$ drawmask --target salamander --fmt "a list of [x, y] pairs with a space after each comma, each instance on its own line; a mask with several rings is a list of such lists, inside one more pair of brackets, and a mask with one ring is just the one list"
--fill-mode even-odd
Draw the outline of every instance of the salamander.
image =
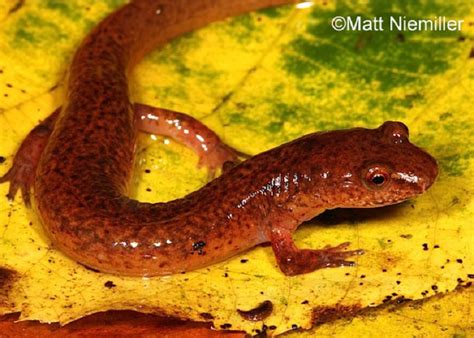
[[[437, 178], [437, 162], [431, 155], [410, 142], [408, 129], [402, 122], [388, 121], [374, 129], [358, 128], [313, 133], [241, 161], [241, 154], [223, 143], [217, 135], [200, 122], [182, 113], [132, 103], [129, 96], [128, 76], [133, 68], [148, 52], [175, 37], [203, 26], [211, 22], [252, 10], [294, 2], [286, 0], [136, 0], [125, 5], [104, 19], [84, 40], [76, 52], [69, 68], [66, 100], [63, 106], [31, 131], [15, 156], [12, 168], [1, 178], [0, 182], [10, 181], [9, 198], [21, 188], [24, 201], [29, 204], [29, 190], [33, 190], [35, 208], [53, 245], [77, 262], [102, 272], [135, 276], [165, 275], [197, 269], [226, 259], [262, 243], [270, 242], [278, 265], [283, 273], [290, 276], [309, 272], [322, 268], [354, 265], [346, 258], [364, 253], [362, 249], [348, 250], [349, 242], [321, 249], [299, 249], [294, 244], [292, 234], [299, 225], [328, 209], [339, 208], [373, 208], [402, 202], [426, 191]], [[212, 173], [224, 166], [223, 173], [198, 190], [178, 199], [164, 203], [143, 203], [127, 196], [137, 139], [138, 131], [168, 135], [192, 147]]]

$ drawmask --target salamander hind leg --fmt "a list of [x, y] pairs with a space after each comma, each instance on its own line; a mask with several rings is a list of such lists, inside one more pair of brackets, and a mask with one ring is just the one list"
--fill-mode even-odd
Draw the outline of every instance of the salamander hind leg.
[[135, 104], [134, 106], [138, 129], [144, 132], [168, 136], [185, 145], [191, 148], [200, 158], [199, 165], [208, 167], [210, 179], [215, 177], [216, 171], [220, 168], [225, 172], [240, 162], [239, 157], [243, 155], [223, 142], [218, 135], [202, 123], [189, 115], [160, 108], [153, 107], [141, 104]]
[[295, 245], [292, 238], [291, 232], [285, 229], [277, 228], [273, 228], [271, 235], [271, 240], [272, 248], [276, 257], [277, 263], [284, 274], [290, 276], [311, 272], [318, 269], [333, 267], [352, 266], [356, 264], [351, 261], [346, 261], [346, 258], [356, 255], [360, 255], [364, 253], [362, 249], [354, 250], [346, 250], [350, 243], [346, 242], [334, 247], [326, 247], [320, 250], [302, 249], [298, 249]]
[[42, 153], [47, 143], [54, 126], [57, 117], [61, 109], [58, 109], [32, 129], [23, 141], [14, 157], [12, 166], [7, 173], [0, 178], [0, 183], [10, 182], [9, 190], [7, 195], [8, 199], [13, 200], [18, 190], [21, 190], [25, 205], [30, 206], [30, 190], [34, 182], [36, 169]]

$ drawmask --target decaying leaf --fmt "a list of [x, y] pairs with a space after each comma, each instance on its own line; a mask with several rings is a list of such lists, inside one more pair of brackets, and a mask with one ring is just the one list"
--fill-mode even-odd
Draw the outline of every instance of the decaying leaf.
[[[137, 68], [132, 80], [133, 100], [188, 113], [199, 118], [221, 135], [225, 141], [243, 152], [253, 154], [313, 131], [357, 126], [374, 127], [386, 120], [401, 120], [410, 127], [411, 139], [431, 152], [440, 162], [440, 176], [435, 185], [424, 196], [398, 206], [372, 210], [332, 211], [301, 227], [294, 236], [299, 247], [318, 248], [350, 241], [354, 248], [364, 248], [367, 253], [357, 259], [358, 267], [321, 270], [309, 274], [288, 278], [279, 271], [270, 248], [259, 247], [227, 261], [195, 272], [158, 278], [125, 278], [91, 271], [62, 255], [47, 239], [33, 211], [26, 209], [19, 197], [12, 203], [0, 198], [0, 313], [21, 312], [21, 319], [67, 323], [90, 313], [112, 309], [133, 309], [144, 312], [154, 312], [199, 321], [213, 321], [216, 328], [243, 330], [253, 334], [262, 330], [275, 334], [332, 320], [331, 311], [352, 316], [367, 308], [402, 299], [418, 300], [446, 292], [441, 309], [450, 309], [450, 300], [469, 305], [469, 298], [451, 292], [459, 285], [470, 285], [474, 275], [473, 249], [474, 117], [472, 113], [474, 85], [474, 14], [468, 1], [360, 1], [319, 2], [311, 9], [282, 8], [262, 11], [216, 24], [172, 42], [149, 56]], [[104, 16], [125, 1], [48, 0], [20, 2], [8, 1], [0, 6], [0, 176], [10, 167], [13, 154], [28, 131], [63, 102], [63, 77], [70, 58], [81, 38]], [[131, 195], [143, 201], [165, 201], [180, 197], [206, 183], [206, 170], [197, 168], [197, 156], [172, 140], [156, 136], [142, 135]], [[440, 14], [465, 21], [461, 32], [335, 32], [330, 25], [331, 17], [357, 14], [367, 17], [395, 15], [405, 15], [411, 18], [429, 18]], [[272, 302], [272, 314], [260, 321], [248, 321], [236, 310], [249, 311], [266, 301]], [[472, 313], [466, 312], [463, 321], [472, 328]], [[0, 186], [0, 197], [6, 194], [7, 184]], [[398, 323], [386, 321], [387, 328]], [[325, 323], [323, 330], [334, 330]]]

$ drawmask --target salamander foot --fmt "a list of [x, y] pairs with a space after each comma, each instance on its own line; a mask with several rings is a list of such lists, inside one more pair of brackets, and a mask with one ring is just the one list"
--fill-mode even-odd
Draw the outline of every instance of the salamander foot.
[[365, 253], [362, 249], [352, 250], [346, 250], [350, 243], [346, 242], [334, 247], [327, 246], [321, 250], [299, 249], [294, 244], [290, 231], [284, 229], [274, 228], [271, 234], [271, 244], [277, 260], [278, 265], [284, 274], [290, 276], [311, 272], [318, 269], [335, 267], [354, 266], [355, 262], [345, 260], [349, 257]]
[[8, 200], [13, 200], [19, 189], [21, 190], [24, 202], [26, 206], [30, 206], [30, 190], [34, 183], [36, 170], [37, 166], [54, 126], [57, 117], [61, 109], [57, 109], [43, 121], [33, 128], [21, 144], [20, 148], [15, 155], [12, 166], [8, 172], [0, 178], [0, 183], [11, 182], [7, 196]]

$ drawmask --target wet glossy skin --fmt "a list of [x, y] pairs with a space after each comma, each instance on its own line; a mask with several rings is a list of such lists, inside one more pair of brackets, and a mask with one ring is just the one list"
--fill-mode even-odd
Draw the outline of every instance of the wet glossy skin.
[[297, 250], [290, 236], [298, 225], [327, 209], [342, 207], [376, 207], [400, 202], [424, 192], [433, 182], [437, 174], [437, 163], [431, 156], [408, 141], [408, 130], [402, 123], [387, 122], [377, 129], [355, 129], [312, 134], [253, 157], [228, 171], [199, 190], [177, 200], [166, 203], [142, 203], [126, 197], [136, 144], [138, 123], [128, 97], [127, 75], [131, 68], [145, 53], [173, 37], [219, 19], [246, 11], [292, 1], [164, 1], [143, 1], [127, 5], [103, 21], [85, 40], [77, 52], [70, 68], [67, 101], [59, 116], [38, 164], [34, 186], [34, 193], [37, 209], [47, 232], [56, 246], [76, 261], [101, 271], [129, 275], [159, 275], [191, 270], [217, 262], [264, 242], [271, 241], [280, 268], [289, 275], [307, 272], [323, 267], [349, 265], [344, 259], [361, 251], [341, 252], [347, 245], [325, 250]]

